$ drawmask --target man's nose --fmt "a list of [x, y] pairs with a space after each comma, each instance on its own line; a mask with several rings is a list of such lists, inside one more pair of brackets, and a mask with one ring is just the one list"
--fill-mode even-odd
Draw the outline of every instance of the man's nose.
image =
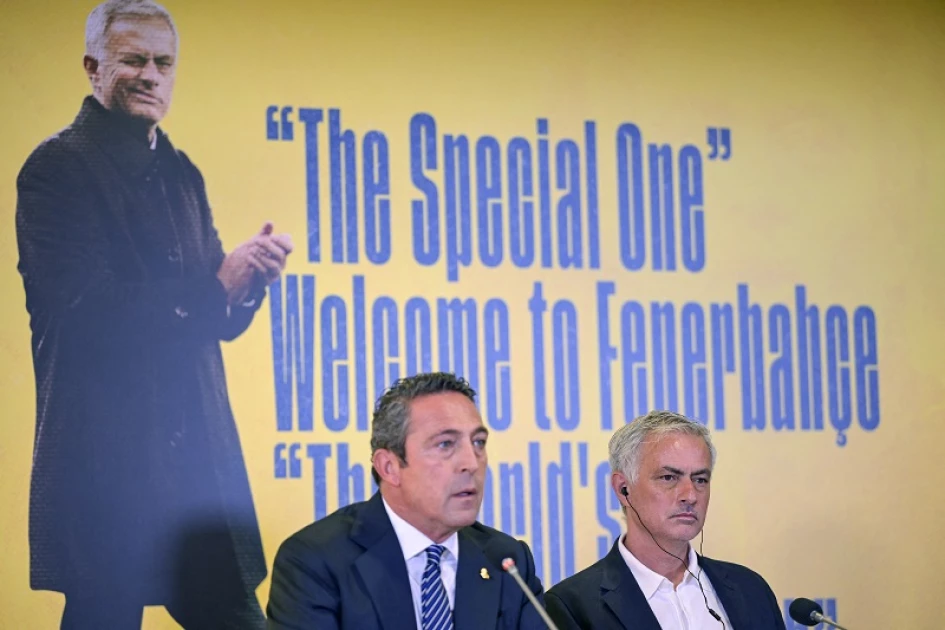
[[695, 484], [693, 480], [687, 477], [684, 477], [681, 482], [679, 488], [678, 499], [680, 503], [694, 504], [697, 500], [698, 496]]
[[162, 76], [154, 60], [152, 59], [145, 64], [139, 74], [139, 78], [143, 81], [147, 82], [149, 85], [154, 86], [160, 82]]
[[460, 449], [458, 464], [462, 472], [477, 472], [480, 464], [479, 458], [475, 447], [472, 443], [464, 442]]

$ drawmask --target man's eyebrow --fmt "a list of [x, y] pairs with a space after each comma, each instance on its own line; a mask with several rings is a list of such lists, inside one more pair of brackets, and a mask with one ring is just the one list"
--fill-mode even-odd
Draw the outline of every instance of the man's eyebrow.
[[[444, 437], [459, 438], [464, 434], [460, 430], [456, 429], [445, 429], [427, 438], [433, 440]], [[471, 435], [474, 437], [478, 437], [484, 434], [487, 436], [490, 433], [486, 427], [478, 427]]]
[[460, 431], [453, 429], [445, 429], [429, 437], [429, 439], [432, 440], [438, 439], [444, 437], [451, 437], [455, 438], [460, 436]]
[[[685, 475], [685, 471], [669, 466], [663, 466], [659, 471], [666, 471], [681, 476]], [[702, 475], [707, 476], [711, 476], [711, 469], [704, 468], [692, 472], [689, 476], [698, 476]]]
[[[136, 50], [129, 50], [119, 50], [117, 55], [124, 57], [135, 57], [147, 59], [153, 56], [149, 53]], [[157, 54], [152, 57], [157, 60], [175, 60], [175, 54]]]

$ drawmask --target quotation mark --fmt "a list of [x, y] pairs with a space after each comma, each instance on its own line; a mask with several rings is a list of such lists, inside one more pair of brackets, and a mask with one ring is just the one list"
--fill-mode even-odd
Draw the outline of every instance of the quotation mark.
[[290, 445], [280, 443], [276, 445], [274, 453], [275, 478], [290, 478], [297, 479], [302, 477], [302, 462], [298, 454], [302, 444], [295, 443]]
[[708, 156], [708, 159], [713, 160], [719, 159], [726, 161], [730, 159], [732, 151], [731, 136], [731, 130], [728, 128], [721, 128], [709, 127], [707, 140], [711, 151]]
[[[294, 130], [290, 115], [294, 108], [290, 106], [285, 106], [280, 109], [277, 105], [270, 105], [266, 111], [266, 128], [267, 140], [271, 141], [276, 140], [290, 141], [294, 139]], [[281, 111], [281, 115], [277, 118], [277, 116]]]

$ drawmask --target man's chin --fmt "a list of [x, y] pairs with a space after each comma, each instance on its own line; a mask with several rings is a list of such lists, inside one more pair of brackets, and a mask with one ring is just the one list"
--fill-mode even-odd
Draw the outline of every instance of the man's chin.
[[451, 520], [452, 526], [460, 527], [464, 527], [474, 524], [477, 519], [482, 501], [476, 500], [473, 505], [452, 509]]
[[676, 524], [675, 531], [680, 534], [680, 539], [685, 539], [688, 541], [698, 536], [702, 529], [703, 524], [697, 521], [689, 522], [684, 521]]
[[122, 113], [128, 118], [147, 126], [153, 126], [159, 124], [167, 112], [157, 105], [149, 105], [136, 103], [122, 109]]

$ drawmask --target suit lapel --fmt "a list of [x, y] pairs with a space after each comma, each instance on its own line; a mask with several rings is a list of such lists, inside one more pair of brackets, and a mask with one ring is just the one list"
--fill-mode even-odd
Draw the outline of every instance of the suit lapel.
[[390, 630], [416, 627], [416, 618], [406, 565], [399, 542], [381, 501], [380, 494], [375, 494], [360, 515], [352, 529], [351, 538], [366, 549], [354, 564], [374, 605], [381, 627]]
[[488, 560], [480, 547], [461, 529], [458, 534], [459, 548], [459, 560], [457, 568], [454, 612], [453, 617], [455, 630], [477, 630], [496, 627], [500, 603], [502, 572], [501, 568], [495, 566]]
[[612, 611], [624, 628], [635, 630], [662, 630], [643, 593], [623, 559], [617, 546], [621, 544], [619, 537], [605, 559], [604, 574], [601, 584], [601, 599], [604, 605]]
[[729, 578], [726, 570], [713, 560], [700, 557], [699, 562], [709, 579], [732, 625], [732, 630], [744, 630], [751, 627], [747, 606], [743, 596]]

